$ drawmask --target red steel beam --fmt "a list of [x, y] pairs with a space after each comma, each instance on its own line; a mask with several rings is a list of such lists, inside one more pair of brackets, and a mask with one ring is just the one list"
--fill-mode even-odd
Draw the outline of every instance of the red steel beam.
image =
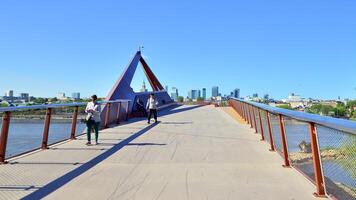
[[280, 130], [282, 143], [283, 153], [284, 163], [283, 167], [290, 167], [290, 163], [289, 161], [287, 145], [285, 129], [283, 121], [283, 118], [281, 114], [278, 115], [279, 121]]
[[130, 102], [128, 101], [127, 100], [126, 113], [126, 121], [128, 121], [129, 115], [129, 106]]
[[74, 109], [72, 120], [71, 135], [70, 139], [76, 139], [75, 135], [76, 131], [77, 120], [78, 112], [79, 107], [77, 105]]
[[118, 102], [118, 108], [116, 118], [116, 123], [119, 124], [120, 124], [120, 118], [121, 106], [121, 102]]
[[264, 130], [261, 117], [261, 112], [259, 108], [258, 107], [258, 112], [260, 124], [261, 134], [261, 141], [264, 141], [265, 140], [264, 135]]
[[314, 170], [315, 177], [316, 189], [317, 190], [314, 194], [315, 196], [320, 197], [326, 197], [324, 182], [322, 173], [321, 164], [320, 155], [317, 138], [317, 132], [315, 124], [312, 122], [309, 123], [310, 133], [310, 137], [312, 153]]
[[252, 105], [251, 109], [252, 107], [253, 117], [254, 123], [255, 133], [258, 133], [258, 130], [256, 120], [255, 109]]
[[109, 126], [110, 115], [111, 107], [111, 103], [108, 103], [107, 106], [106, 114], [105, 119], [104, 128], [108, 128]]
[[9, 111], [7, 111], [3, 113], [2, 126], [1, 132], [0, 147], [0, 164], [4, 164], [6, 163], [5, 159], [6, 153], [7, 141], [9, 129], [10, 124], [11, 114]]
[[253, 128], [253, 123], [252, 119], [251, 106], [249, 105], [247, 105], [248, 110], [249, 114], [250, 126], [250, 128]]
[[51, 118], [52, 108], [48, 108], [47, 110], [45, 119], [44, 124], [44, 129], [43, 133], [42, 144], [41, 149], [48, 149], [48, 137], [50, 124]]
[[270, 112], [266, 111], [267, 121], [269, 133], [270, 141], [270, 151], [275, 151], [273, 138], [272, 134], [272, 130], [270, 122], [270, 118], [269, 113]]

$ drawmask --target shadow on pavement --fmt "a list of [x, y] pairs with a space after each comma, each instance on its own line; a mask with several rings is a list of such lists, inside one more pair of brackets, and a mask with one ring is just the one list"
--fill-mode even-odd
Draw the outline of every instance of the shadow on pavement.
[[160, 123], [156, 123], [150, 125], [130, 136], [106, 151], [75, 169], [60, 177], [51, 182], [21, 199], [29, 200], [36, 199], [41, 199], [45, 197], [55, 191], [75, 178], [79, 176], [95, 166], [101, 162], [115, 153], [135, 139], [148, 131]]

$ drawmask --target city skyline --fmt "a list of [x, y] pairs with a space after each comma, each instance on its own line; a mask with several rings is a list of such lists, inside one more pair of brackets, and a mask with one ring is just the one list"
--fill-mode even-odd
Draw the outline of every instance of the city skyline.
[[[3, 73], [0, 82], [0, 91], [5, 91], [10, 88], [20, 93], [27, 91], [34, 96], [55, 96], [60, 90], [69, 94], [73, 91], [81, 91], [83, 98], [95, 94], [104, 98], [139, 46], [144, 45], [143, 54], [147, 62], [163, 85], [176, 86], [182, 94], [186, 94], [190, 88], [207, 88], [207, 96], [211, 96], [209, 87], [218, 85], [221, 94], [229, 94], [237, 86], [241, 89], [241, 96], [257, 93], [261, 95], [268, 94], [273, 98], [282, 98], [291, 93], [296, 93], [302, 96], [321, 99], [356, 98], [356, 84], [353, 77], [356, 72], [356, 23], [356, 1], [328, 2], [320, 0], [291, 2], [279, 1], [273, 3], [260, 0], [254, 2], [240, 1], [206, 2], [145, 2], [120, 2], [110, 1], [106, 4], [64, 0], [59, 2], [22, 2], [21, 7], [15, 2], [4, 2], [0, 14], [0, 24], [4, 31], [0, 31], [0, 68]], [[131, 84], [133, 88], [140, 88], [144, 75]], [[137, 8], [137, 12], [130, 12], [133, 7]]]

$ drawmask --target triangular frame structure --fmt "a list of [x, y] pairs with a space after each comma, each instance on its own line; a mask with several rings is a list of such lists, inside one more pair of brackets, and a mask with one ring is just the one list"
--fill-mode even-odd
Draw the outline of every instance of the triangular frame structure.
[[[141, 51], [137, 51], [118, 80], [116, 82], [108, 94], [105, 100], [107, 101], [111, 100], [126, 99], [131, 101], [129, 108], [129, 113], [132, 113], [135, 107], [135, 103], [137, 98], [146, 103], [147, 100], [151, 92], [135, 92], [130, 86], [138, 65], [140, 61], [142, 65], [143, 70], [150, 84], [160, 105], [165, 104], [172, 102], [172, 100], [150, 68], [147, 63], [141, 55]], [[102, 114], [105, 113], [106, 106], [102, 108]]]

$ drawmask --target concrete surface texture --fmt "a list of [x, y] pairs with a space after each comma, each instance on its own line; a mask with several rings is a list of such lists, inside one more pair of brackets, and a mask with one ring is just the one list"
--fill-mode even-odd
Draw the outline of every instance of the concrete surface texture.
[[146, 120], [140, 120], [103, 130], [100, 134], [100, 145], [85, 146], [85, 137], [53, 146], [48, 150], [35, 152], [15, 159], [10, 160], [10, 164], [0, 165], [0, 199], [36, 199], [40, 198], [51, 199], [136, 199], [140, 200], [151, 199], [183, 200], [204, 199], [255, 199], [272, 200], [298, 199], [302, 200], [315, 199], [312, 194], [316, 187], [294, 169], [281, 167], [283, 160], [277, 153], [269, 152], [267, 142], [260, 142], [260, 136], [253, 131], [249, 126], [236, 120], [228, 113], [222, 109], [211, 106], [194, 107], [190, 106], [180, 106], [172, 110], [162, 111], [158, 124], [147, 125]]

